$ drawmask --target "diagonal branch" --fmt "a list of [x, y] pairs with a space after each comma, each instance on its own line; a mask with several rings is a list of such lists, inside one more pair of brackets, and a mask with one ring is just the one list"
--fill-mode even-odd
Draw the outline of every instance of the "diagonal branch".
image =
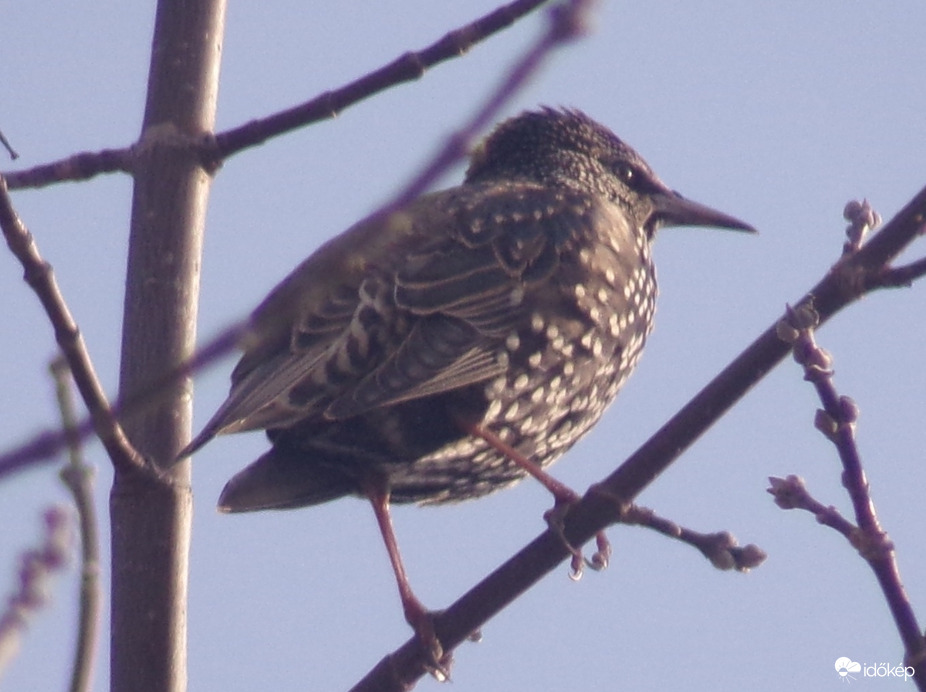
[[56, 340], [62, 351], [73, 374], [74, 380], [91, 416], [93, 429], [101, 440], [114, 464], [126, 468], [147, 469], [146, 462], [130, 443], [111, 411], [105, 394], [96, 374], [78, 327], [69, 310], [55, 280], [51, 265], [42, 258], [33, 237], [14, 210], [4, 179], [0, 175], [0, 226], [9, 247], [24, 268], [24, 278], [37, 295], [53, 326]]
[[[469, 122], [448, 139], [446, 144], [427, 166], [386, 206], [378, 213], [388, 213], [412, 202], [421, 195], [448, 169], [455, 163], [465, 157], [478, 135], [489, 126], [516, 91], [522, 88], [539, 69], [552, 50], [565, 43], [581, 36], [586, 30], [586, 15], [592, 3], [587, 0], [571, 0], [551, 7], [548, 30], [535, 42], [504, 77], [501, 83], [490, 96], [485, 104]], [[507, 8], [502, 8], [493, 14], [497, 14]]]
[[[608, 525], [619, 522], [636, 496], [660, 475], [686, 449], [789, 353], [791, 347], [777, 336], [778, 320], [770, 327], [606, 479], [591, 488], [564, 518], [564, 534], [571, 545], [583, 545]], [[435, 631], [445, 650], [452, 650], [570, 555], [560, 537], [547, 530], [435, 617]], [[868, 292], [883, 286], [876, 279], [889, 269], [889, 264], [926, 228], [926, 187], [861, 248], [843, 256], [800, 302], [812, 298], [821, 324]], [[421, 665], [419, 643], [413, 638], [384, 658], [352, 688], [353, 692], [378, 692], [407, 690], [425, 672]]]
[[[245, 329], [245, 324], [235, 324], [228, 328], [198, 350], [192, 358], [129, 397], [115, 400], [110, 410], [113, 417], [130, 416], [157, 402], [170, 385], [196, 372], [225, 355], [235, 347]], [[0, 480], [4, 476], [37, 463], [54, 461], [57, 454], [73, 440], [84, 441], [95, 433], [94, 418], [90, 417], [77, 422], [72, 430], [45, 430], [22, 445], [0, 455]], [[147, 465], [145, 471], [160, 474], [153, 466]]]
[[[505, 29], [549, 0], [516, 0], [450, 32], [423, 50], [406, 52], [386, 65], [354, 81], [291, 108], [206, 138], [190, 139], [189, 145], [200, 149], [204, 167], [214, 169], [228, 156], [309, 124], [334, 117], [348, 107], [397, 85], [421, 78], [428, 69], [448, 60], [461, 57], [475, 45]], [[134, 170], [136, 154], [135, 147], [84, 152], [53, 162], [25, 170], [5, 173], [9, 189], [42, 187], [56, 182], [85, 180], [102, 173], [124, 172], [130, 173]]]
[[453, 30], [431, 45], [419, 51], [405, 53], [390, 63], [356, 80], [333, 91], [326, 92], [311, 100], [287, 110], [216, 135], [214, 152], [215, 160], [220, 160], [245, 148], [260, 144], [267, 139], [320, 120], [334, 117], [345, 108], [393, 86], [418, 79], [430, 68], [446, 60], [462, 56], [476, 44], [509, 26], [547, 1], [545, 0], [515, 0], [460, 28]]

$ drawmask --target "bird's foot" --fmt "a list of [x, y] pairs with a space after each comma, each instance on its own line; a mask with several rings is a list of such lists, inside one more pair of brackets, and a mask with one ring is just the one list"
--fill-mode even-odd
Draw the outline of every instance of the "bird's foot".
[[574, 546], [565, 535], [564, 528], [564, 520], [567, 513], [580, 499], [577, 493], [568, 488], [555, 494], [556, 500], [553, 508], [544, 513], [544, 518], [551, 530], [557, 534], [572, 555], [570, 566], [570, 578], [576, 581], [580, 579], [586, 565], [596, 571], [601, 571], [608, 566], [611, 554], [611, 544], [602, 530], [596, 534], [596, 550], [591, 559], [585, 559], [581, 547]]
[[405, 618], [414, 631], [422, 652], [422, 662], [426, 670], [439, 682], [447, 682], [450, 678], [450, 669], [452, 665], [452, 652], [445, 652], [436, 634], [434, 626], [434, 617], [439, 611], [431, 611], [425, 608], [417, 598], [403, 602]]
[[434, 621], [435, 612], [427, 609], [415, 595], [410, 584], [402, 561], [394, 531], [389, 510], [389, 495], [387, 486], [381, 479], [371, 475], [366, 481], [365, 490], [373, 508], [396, 579], [405, 618], [414, 631], [422, 652], [421, 660], [424, 667], [431, 675], [441, 682], [449, 680], [452, 657], [450, 652], [445, 652], [435, 632]]
[[551, 530], [557, 534], [572, 555], [570, 577], [576, 581], [581, 578], [585, 564], [598, 572], [607, 567], [611, 553], [610, 543], [603, 532], [597, 532], [596, 537], [597, 550], [590, 561], [584, 559], [581, 549], [573, 545], [566, 537], [564, 531], [564, 519], [570, 508], [580, 501], [581, 497], [565, 484], [551, 476], [539, 465], [525, 456], [494, 433], [479, 425], [460, 420], [460, 426], [472, 435], [482, 439], [499, 452], [514, 462], [525, 471], [543, 484], [555, 498], [554, 507], [543, 515]]

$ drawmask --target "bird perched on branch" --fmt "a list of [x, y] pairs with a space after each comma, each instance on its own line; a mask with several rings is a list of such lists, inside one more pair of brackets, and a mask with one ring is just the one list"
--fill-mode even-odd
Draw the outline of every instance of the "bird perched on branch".
[[218, 503], [227, 512], [302, 507], [350, 495], [367, 496], [373, 505], [397, 578], [406, 617], [437, 662], [441, 655], [428, 612], [414, 595], [405, 576], [388, 513], [389, 502], [435, 504], [475, 498], [513, 484], [529, 473], [542, 479], [563, 504], [577, 497], [542, 471], [595, 425], [635, 366], [652, 327], [657, 288], [650, 248], [656, 230], [665, 226], [707, 226], [752, 231], [750, 225], [682, 197], [665, 186], [635, 151], [580, 111], [545, 108], [504, 121], [473, 153], [462, 185], [423, 196], [402, 209], [366, 219], [324, 245], [275, 288], [253, 314], [229, 397], [183, 454], [190, 454], [218, 434], [265, 429], [273, 447], [227, 483]]

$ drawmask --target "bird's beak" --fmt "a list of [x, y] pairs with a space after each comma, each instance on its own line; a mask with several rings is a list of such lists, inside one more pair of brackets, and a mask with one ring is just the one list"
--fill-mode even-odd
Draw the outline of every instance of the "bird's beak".
[[722, 228], [753, 233], [757, 232], [752, 226], [736, 218], [696, 202], [686, 199], [676, 192], [671, 190], [652, 194], [653, 211], [650, 222], [653, 230], [668, 226], [698, 226]]

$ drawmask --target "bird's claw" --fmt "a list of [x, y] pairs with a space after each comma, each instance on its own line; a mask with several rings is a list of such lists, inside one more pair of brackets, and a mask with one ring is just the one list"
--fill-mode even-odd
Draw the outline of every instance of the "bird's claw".
[[561, 540], [572, 556], [570, 563], [570, 578], [574, 581], [580, 580], [586, 565], [596, 571], [601, 571], [608, 566], [612, 550], [609, 542], [603, 531], [596, 533], [596, 551], [589, 560], [585, 558], [580, 547], [574, 545], [566, 538], [564, 530], [564, 519], [571, 506], [580, 500], [577, 494], [573, 497], [557, 497], [554, 507], [544, 514], [544, 518], [550, 528]]
[[593, 555], [591, 560], [587, 562], [588, 566], [597, 571], [605, 570], [609, 564], [612, 551], [610, 543], [603, 531], [596, 533], [596, 551]]
[[452, 652], [445, 652], [436, 634], [434, 626], [434, 617], [437, 611], [430, 611], [422, 607], [416, 608], [406, 608], [405, 616], [415, 633], [422, 650], [422, 658], [425, 669], [439, 682], [447, 682], [450, 678], [450, 670], [452, 663]]

